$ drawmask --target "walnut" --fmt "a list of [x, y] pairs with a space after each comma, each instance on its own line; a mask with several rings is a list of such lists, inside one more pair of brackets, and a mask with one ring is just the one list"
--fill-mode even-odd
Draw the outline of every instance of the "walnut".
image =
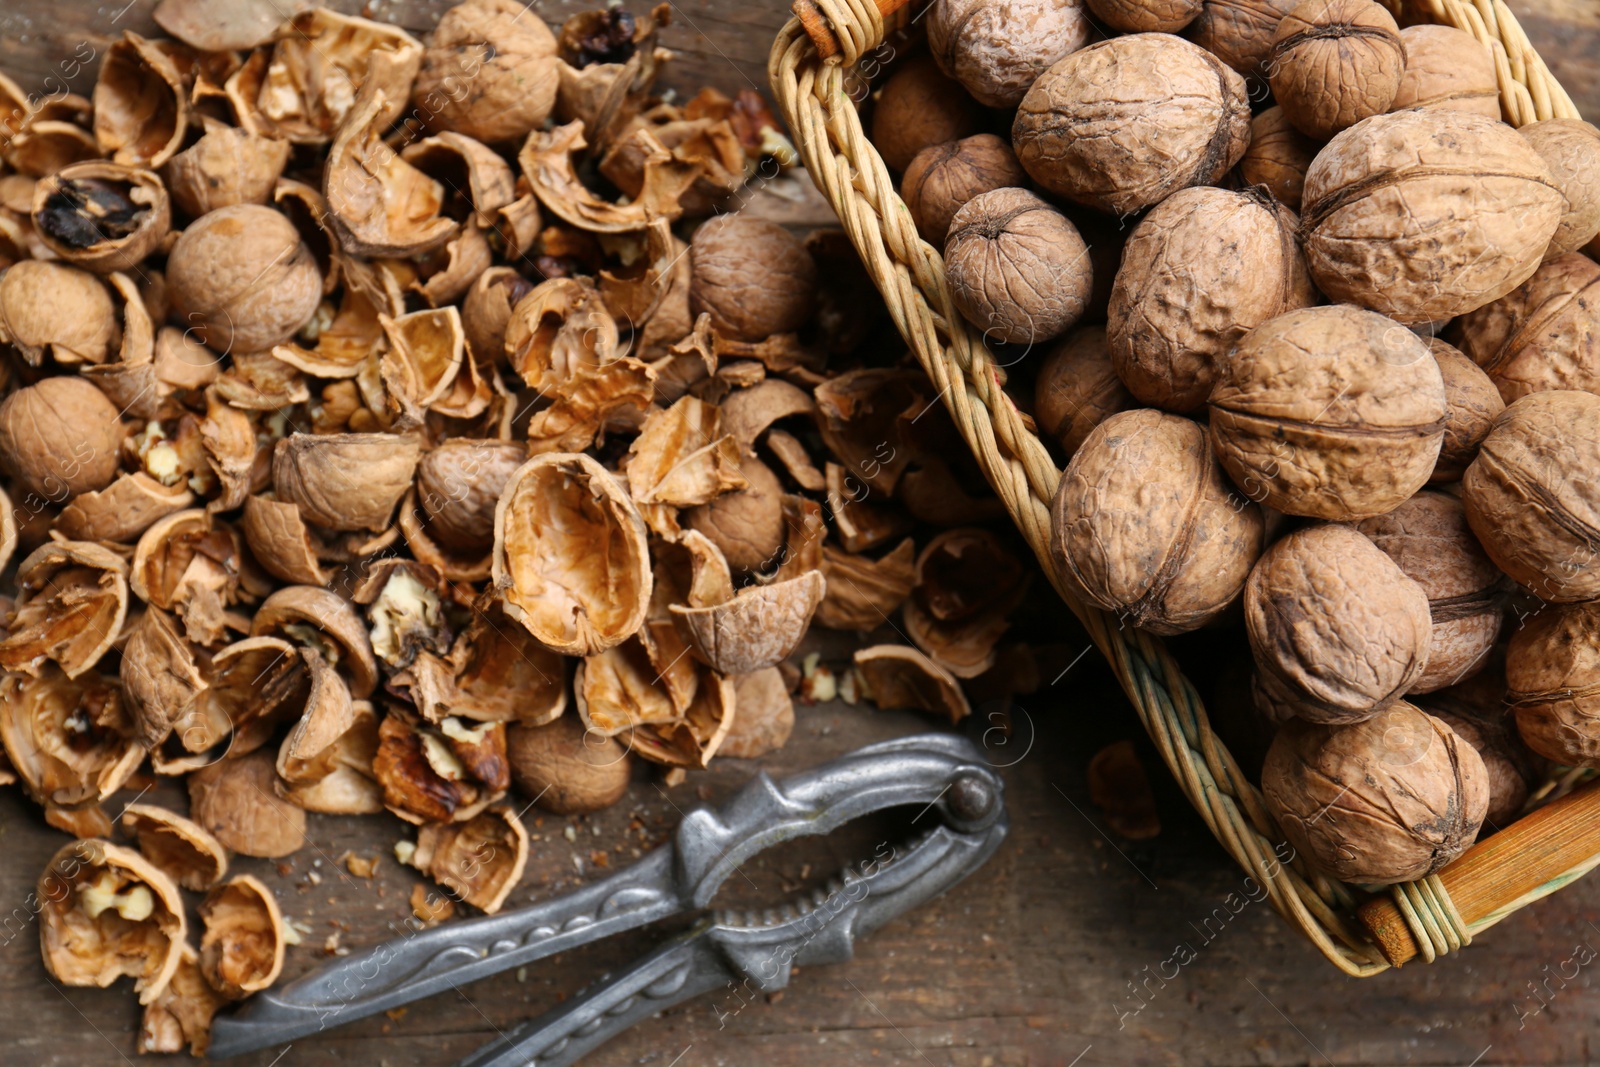
[[1101, 211], [1126, 215], [1153, 205], [1177, 189], [1216, 182], [1242, 155], [1249, 141], [1250, 113], [1243, 79], [1206, 52], [1185, 41], [1163, 34], [1134, 34], [1097, 43], [1070, 55], [1040, 76], [1021, 103], [1012, 130], [1013, 146], [1024, 169], [1045, 189]]
[[1143, 402], [1182, 414], [1204, 407], [1215, 379], [1215, 367], [1250, 330], [1273, 317], [1317, 302], [1295, 235], [1295, 214], [1259, 190], [1242, 193], [1204, 187], [1177, 191], [1150, 211], [1134, 230], [1125, 247], [1108, 309], [1107, 339], [1113, 366], [1132, 394]]
[[1442, 375], [1423, 340], [1385, 317], [1346, 305], [1296, 310], [1266, 322], [1247, 335], [1221, 367], [1210, 400], [1212, 442], [1223, 465], [1245, 496], [1288, 514], [1345, 521], [1387, 513], [1426, 484], [1438, 457], [1445, 425], [1445, 394]]
[[202, 926], [199, 967], [208, 984], [226, 999], [239, 1000], [271, 986], [282, 970], [286, 946], [284, 922], [273, 892], [253, 876], [243, 874], [211, 889], [198, 908]]
[[503, 805], [494, 806], [463, 822], [445, 825], [429, 824], [420, 829], [414, 850], [410, 850], [405, 862], [423, 872], [457, 898], [491, 915], [498, 911], [522, 877], [528, 853], [528, 835], [517, 813]]
[[39, 260], [24, 260], [8, 268], [0, 278], [0, 339], [16, 347], [28, 364], [38, 367], [48, 351], [57, 364], [102, 363], [109, 357], [116, 328], [116, 318], [109, 291], [103, 282], [90, 272], [65, 264]]
[[918, 152], [906, 169], [901, 185], [901, 194], [923, 239], [942, 249], [954, 215], [965, 204], [977, 195], [999, 189], [1025, 185], [1028, 179], [1008, 144], [993, 134], [984, 133], [927, 147]]
[[289, 142], [255, 136], [243, 130], [206, 118], [204, 135], [192, 145], [170, 159], [162, 171], [172, 198], [178, 208], [194, 219], [219, 208], [242, 204], [266, 205], [288, 160], [290, 149]]
[[1282, 18], [1298, 4], [1299, 0], [1203, 0], [1200, 13], [1188, 26], [1188, 38], [1241, 74], [1265, 79], [1265, 67], [1276, 30]]
[[17, 593], [15, 607], [4, 621], [4, 638], [0, 642], [0, 668], [36, 675], [48, 660], [58, 663], [69, 679], [90, 671], [118, 639], [128, 612], [128, 566], [123, 558], [100, 544], [62, 540], [46, 542], [18, 563], [15, 574]]
[[227, 875], [228, 853], [213, 836], [201, 826], [167, 809], [150, 804], [134, 803], [125, 807], [119, 824], [124, 833], [135, 840], [142, 855], [185, 889], [207, 891]]
[[526, 447], [510, 442], [451, 439], [421, 456], [416, 473], [418, 503], [427, 517], [429, 535], [440, 544], [456, 550], [486, 552], [493, 544], [494, 507], [512, 474], [527, 458]]
[[30, 213], [35, 232], [46, 248], [67, 261], [100, 273], [131, 269], [160, 247], [170, 232], [170, 198], [159, 176], [154, 171], [99, 161], [87, 161], [70, 165], [37, 182]]
[[157, 24], [177, 39], [198, 50], [212, 52], [250, 49], [268, 43], [287, 15], [296, 14], [310, 6], [310, 0], [160, 0], [152, 15]]
[[197, 338], [210, 348], [222, 352], [260, 352], [290, 339], [313, 315], [321, 298], [322, 280], [311, 252], [287, 217], [270, 208], [251, 203], [215, 209], [191, 224], [178, 239], [169, 256], [167, 276], [176, 314], [194, 329]]
[[783, 487], [767, 466], [747, 452], [739, 458], [738, 473], [747, 483], [746, 488], [722, 494], [705, 504], [687, 509], [683, 514], [684, 526], [704, 534], [719, 548], [735, 572], [747, 574], [761, 570], [777, 561], [784, 547], [785, 529], [782, 511]]
[[329, 215], [344, 252], [369, 257], [409, 257], [436, 249], [457, 236], [460, 224], [443, 214], [446, 188], [392, 150], [382, 137], [393, 119], [387, 118], [388, 100], [380, 89], [358, 98], [348, 119], [340, 126], [327, 158], [322, 191], [327, 200]]
[[185, 910], [177, 888], [167, 876], [135, 852], [101, 840], [90, 840], [70, 843], [57, 852], [37, 882], [41, 953], [47, 972], [63, 985], [108, 987], [122, 976], [132, 976], [141, 1004], [149, 1004], [162, 995], [177, 968], [186, 937]]
[[127, 30], [122, 37], [106, 49], [93, 93], [94, 131], [100, 150], [117, 164], [155, 169], [166, 163], [181, 146], [189, 123], [189, 89], [172, 57], [155, 43]]
[[80, 808], [105, 800], [122, 787], [144, 759], [116, 680], [93, 672], [71, 680], [51, 663], [32, 676], [18, 672], [0, 676], [0, 738], [9, 761], [30, 797], [43, 806], [59, 808]]
[[455, 131], [492, 145], [520, 139], [543, 124], [554, 105], [559, 82], [555, 37], [541, 19], [526, 18], [526, 9], [514, 0], [469, 0], [445, 11], [424, 52], [413, 92], [414, 101], [424, 110], [424, 122], [431, 131]]
[[1298, 131], [1288, 120], [1281, 107], [1275, 105], [1252, 118], [1250, 145], [1238, 163], [1239, 176], [1250, 185], [1265, 185], [1278, 200], [1293, 211], [1300, 211], [1305, 176], [1320, 147], [1317, 142]]
[[714, 328], [738, 340], [759, 341], [773, 334], [795, 331], [808, 320], [815, 302], [816, 266], [803, 244], [784, 228], [768, 220], [735, 214], [716, 217], [697, 230], [690, 245], [692, 268], [690, 299], [694, 313], [709, 312]]
[[1498, 120], [1501, 116], [1500, 95], [1494, 59], [1490, 49], [1471, 34], [1457, 27], [1433, 24], [1406, 26], [1399, 32], [1405, 55], [1403, 73], [1391, 106], [1392, 110], [1422, 107], [1464, 110]]
[[1203, 428], [1189, 420], [1146, 408], [1110, 416], [1091, 432], [1066, 469], [1052, 505], [1052, 543], [1057, 571], [1097, 606], [1156, 633], [1173, 634], [1194, 630], [1236, 601], [1263, 546], [1263, 526], [1260, 509], [1234, 495], [1210, 451]]
[[1518, 131], [1533, 147], [1552, 173], [1557, 187], [1567, 200], [1567, 208], [1545, 255], [1547, 261], [1584, 247], [1600, 233], [1600, 129], [1589, 123], [1574, 119], [1551, 119], [1523, 125]]
[[1546, 261], [1527, 281], [1504, 296], [1454, 320], [1446, 337], [1488, 374], [1507, 404], [1532, 393], [1553, 390], [1581, 390], [1600, 393], [1600, 264], [1575, 251]]
[[116, 407], [97, 389], [82, 377], [52, 377], [12, 392], [0, 405], [0, 466], [21, 490], [45, 501], [60, 503], [77, 494], [105, 489], [116, 476], [123, 430]]
[[1489, 801], [1484, 822], [1491, 832], [1499, 830], [1518, 818], [1526, 804], [1532, 786], [1538, 784], [1537, 764], [1541, 761], [1529, 751], [1498, 707], [1491, 717], [1470, 717], [1430, 704], [1422, 708], [1426, 713], [1443, 722], [1478, 753], [1485, 766], [1489, 791]]
[[1600, 766], [1600, 606], [1589, 603], [1561, 605], [1533, 613], [1511, 637], [1506, 659], [1507, 696], [1521, 737], [1534, 752], [1561, 765], [1580, 767]]
[[1265, 66], [1274, 96], [1290, 122], [1308, 136], [1323, 140], [1367, 117], [1387, 111], [1398, 89], [1406, 57], [1397, 23], [1387, 10], [1370, 0], [1306, 0], [1280, 20]]
[[769, 667], [734, 678], [737, 712], [733, 726], [718, 752], [725, 757], [755, 759], [782, 749], [791, 735], [795, 720], [793, 702], [785, 684], [782, 672], [776, 667]]
[[964, 316], [988, 337], [1001, 342], [1027, 344], [1049, 340], [1073, 325], [1082, 315], [1094, 283], [1088, 249], [1072, 223], [1036, 195], [1019, 188], [1002, 188], [972, 198], [953, 216], [945, 244], [945, 263], [953, 301]]
[[1337, 135], [1317, 156], [1307, 174], [1303, 197], [1302, 232], [1308, 265], [1317, 287], [1331, 299], [1360, 304], [1410, 325], [1435, 322], [1475, 309], [1510, 292], [1535, 272], [1566, 207], [1546, 165], [1526, 141], [1507, 125], [1466, 111], [1414, 109], [1372, 117]]
[[995, 108], [1013, 108], [1020, 102], [1035, 79], [1064, 56], [1085, 46], [1094, 30], [1079, 0], [935, 0], [926, 12], [929, 49], [943, 73], [955, 79], [981, 104]]
[[275, 858], [292, 854], [305, 843], [305, 811], [279, 797], [276, 786], [279, 781], [271, 752], [260, 751], [235, 759], [218, 760], [187, 775], [191, 817], [231, 850], [247, 856]]
[[813, 614], [824, 595], [826, 584], [820, 572], [812, 569], [798, 577], [743, 589], [720, 603], [700, 605], [672, 605], [671, 613], [680, 633], [697, 657], [723, 675], [743, 675], [772, 666], [786, 658], [805, 635]]
[[1459, 481], [1490, 431], [1493, 422], [1506, 405], [1490, 376], [1459, 350], [1433, 337], [1427, 343], [1441, 369], [1446, 391], [1446, 421], [1443, 444], [1430, 481], [1435, 483]]
[[331, 530], [384, 530], [390, 525], [397, 505], [410, 486], [419, 461], [420, 443], [415, 437], [391, 434], [293, 434], [278, 441], [272, 459], [273, 483], [280, 499], [294, 503], [307, 521]]
[[956, 679], [949, 673], [916, 649], [903, 645], [878, 645], [856, 650], [852, 659], [861, 677], [862, 695], [882, 709], [911, 708], [944, 717], [954, 726], [970, 713], [970, 706]]
[[1501, 412], [1462, 481], [1462, 497], [1469, 523], [1488, 554], [1507, 575], [1544, 600], [1563, 604], [1600, 598], [1600, 567], [1594, 564], [1600, 549], [1600, 497], [1592, 472], [1600, 462], [1600, 396], [1578, 391], [1549, 391], [1524, 396]]
[[322, 776], [296, 782], [282, 782], [276, 787], [282, 797], [303, 810], [335, 815], [374, 814], [384, 811], [383, 790], [375, 778], [374, 761], [379, 745], [379, 726], [370, 704], [365, 701], [353, 701], [351, 727], [316, 757], [317, 771]]
[[514, 725], [508, 730], [508, 751], [516, 788], [543, 809], [561, 816], [600, 810], [618, 802], [626, 792], [632, 765], [627, 748], [613, 738], [588, 730], [576, 716], [569, 715], [542, 726]]
[[1052, 348], [1040, 366], [1034, 392], [1035, 417], [1041, 430], [1059, 444], [1068, 460], [1075, 454], [1091, 431], [1108, 417], [1138, 405], [1113, 369], [1104, 326], [1085, 326], [1071, 332]]
[[1114, 30], [1125, 33], [1144, 32], [1178, 33], [1200, 14], [1203, 6], [1202, 0], [1086, 0], [1087, 6], [1100, 21]]
[[1402, 701], [1371, 718], [1356, 724], [1336, 725], [1291, 721], [1282, 728], [1269, 751], [1261, 782], [1268, 808], [1295, 849], [1332, 876], [1351, 882], [1389, 884], [1419, 879], [1437, 871], [1461, 854], [1475, 840], [1489, 805], [1489, 787], [1485, 765], [1474, 749], [1442, 722]]
[[944, 76], [930, 57], [922, 56], [907, 61], [877, 90], [870, 122], [870, 138], [886, 165], [894, 171], [904, 171], [919, 152], [928, 146], [962, 138], [977, 132], [981, 124], [981, 110], [957, 82]]

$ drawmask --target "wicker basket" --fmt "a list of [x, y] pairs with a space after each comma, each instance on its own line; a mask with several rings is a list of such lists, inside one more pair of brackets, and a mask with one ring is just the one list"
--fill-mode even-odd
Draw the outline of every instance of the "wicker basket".
[[[1390, 966], [1354, 913], [1367, 894], [1317, 874], [1299, 858], [1282, 865], [1273, 847], [1284, 840], [1254, 787], [1211, 729], [1198, 694], [1158, 637], [1126, 627], [1066, 592], [1048, 559], [1049, 508], [1061, 471], [1001, 386], [1001, 377], [980, 339], [953, 308], [939, 251], [922, 241], [885, 165], [863, 132], [856, 104], [882, 56], [874, 54], [890, 32], [909, 20], [909, 9], [875, 0], [804, 0], [811, 32], [825, 25], [826, 60], [798, 17], [781, 31], [770, 54], [768, 77], [812, 180], [831, 203], [883, 296], [900, 332], [944, 398], [957, 426], [1052, 582], [1111, 664], [1143, 723], [1183, 790], [1227, 851], [1262, 884], [1274, 906], [1346, 974], [1365, 978]], [[1551, 117], [1577, 117], [1577, 112], [1501, 0], [1383, 0], [1397, 15], [1464, 28], [1490, 47], [1496, 60], [1503, 112], [1513, 126]], [[1549, 894], [1600, 864], [1600, 855], [1569, 855], [1557, 875], [1465, 923], [1439, 876], [1392, 888], [1394, 906], [1426, 962], [1456, 948], [1518, 908]], [[1546, 832], [1561, 830], [1554, 819]]]

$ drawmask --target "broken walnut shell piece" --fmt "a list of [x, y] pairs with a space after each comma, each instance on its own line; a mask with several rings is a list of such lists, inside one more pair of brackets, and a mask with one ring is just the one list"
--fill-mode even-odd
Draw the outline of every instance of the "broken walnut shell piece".
[[580, 364], [556, 394], [550, 406], [534, 413], [528, 423], [528, 451], [534, 454], [553, 452], [579, 452], [587, 449], [602, 437], [608, 420], [613, 414], [649, 410], [656, 393], [657, 373], [651, 366], [630, 357], [624, 357], [597, 365]]
[[68, 166], [36, 183], [31, 211], [34, 229], [47, 248], [64, 260], [100, 274], [131, 269], [160, 247], [170, 231], [170, 197], [158, 174], [150, 170], [100, 161], [88, 161]]
[[254, 559], [272, 576], [282, 581], [303, 585], [326, 586], [332, 576], [320, 566], [317, 543], [302, 518], [297, 505], [275, 499], [272, 494], [251, 495], [245, 498], [240, 527]]
[[683, 508], [707, 504], [724, 493], [748, 488], [750, 484], [740, 470], [741, 457], [738, 444], [731, 434], [722, 434], [720, 410], [693, 396], [683, 396], [665, 411], [651, 411], [630, 448], [627, 474], [630, 492], [636, 503]]
[[188, 774], [191, 818], [211, 832], [224, 846], [242, 855], [274, 859], [294, 853], [305, 843], [305, 811], [279, 796], [272, 752], [257, 751], [240, 758], [217, 761]]
[[579, 276], [548, 279], [531, 290], [514, 307], [505, 330], [504, 349], [511, 367], [531, 389], [559, 395], [581, 367], [605, 365], [618, 357], [618, 329], [591, 280]]
[[991, 532], [978, 528], [949, 530], [929, 543], [917, 559], [917, 585], [903, 606], [902, 618], [911, 641], [941, 667], [960, 678], [975, 678], [994, 664], [996, 644], [1010, 626], [1009, 617], [1027, 593], [1032, 576]]
[[899, 477], [913, 458], [912, 448], [902, 438], [902, 416], [920, 414], [928, 404], [919, 391], [923, 378], [895, 368], [865, 368], [846, 372], [824, 382], [815, 388], [817, 422], [824, 442], [839, 462], [875, 491], [892, 494]]
[[215, 743], [217, 728], [210, 723], [202, 725], [198, 735], [189, 736], [198, 722], [187, 721], [195, 710], [196, 698], [208, 685], [199, 668], [195, 649], [180, 634], [170, 615], [151, 605], [132, 628], [123, 648], [120, 672], [125, 698], [140, 741], [151, 750], [164, 743], [180, 724], [186, 725], [180, 740], [189, 752], [201, 751]]
[[370, 625], [369, 635], [374, 654], [392, 669], [406, 667], [422, 650], [442, 655], [449, 650], [451, 635], [445, 619], [441, 596], [442, 580], [438, 572], [427, 564], [398, 558], [375, 560], [351, 596], [355, 603], [366, 607]]
[[640, 195], [624, 206], [599, 198], [584, 185], [574, 169], [573, 156], [588, 147], [581, 118], [547, 131], [533, 130], [517, 157], [523, 173], [540, 202], [554, 214], [579, 229], [600, 233], [629, 233], [645, 229], [656, 217], [674, 221], [684, 212], [678, 198], [701, 176], [702, 167], [676, 159], [647, 128], [639, 127], [622, 143], [634, 142], [643, 162]]
[[915, 563], [917, 556], [913, 541], [908, 536], [889, 552], [877, 559], [843, 552], [828, 545], [822, 545], [822, 572], [827, 582], [827, 591], [815, 615], [818, 625], [832, 629], [869, 631], [885, 623], [906, 601], [915, 585]]
[[274, 185], [271, 201], [291, 222], [311, 252], [322, 279], [323, 295], [332, 294], [348, 267], [340, 248], [339, 237], [331, 219], [326, 198], [318, 189], [297, 180], [281, 178]]
[[277, 786], [280, 796], [306, 811], [339, 815], [376, 814], [384, 811], [383, 790], [374, 776], [373, 764], [379, 745], [379, 724], [370, 704], [365, 701], [354, 701], [352, 726], [319, 756], [316, 762], [323, 775], [314, 781], [296, 782], [280, 782]]
[[406, 161], [383, 141], [383, 132], [393, 120], [384, 121], [389, 99], [380, 90], [363, 94], [334, 141], [327, 160], [323, 191], [342, 251], [355, 256], [408, 257], [442, 246], [459, 232], [459, 224], [442, 213], [445, 195], [443, 186]]
[[162, 172], [173, 201], [179, 209], [191, 218], [198, 218], [215, 209], [240, 204], [266, 205], [271, 198], [288, 161], [291, 145], [286, 141], [262, 137], [207, 117], [204, 121], [204, 133], [195, 143], [167, 160]]
[[372, 694], [377, 685], [378, 669], [367, 631], [351, 603], [337, 594], [325, 589], [302, 585], [281, 587], [261, 602], [251, 623], [251, 636], [280, 636], [311, 648], [347, 676], [351, 695], [362, 701]]
[[354, 706], [348, 688], [341, 676], [313, 649], [302, 647], [297, 651], [306, 668], [309, 687], [301, 716], [285, 737], [278, 751], [275, 768], [281, 781], [292, 785], [318, 781], [336, 769], [336, 744], [355, 724]]
[[452, 715], [479, 721], [497, 721], [542, 724], [561, 716], [567, 704], [565, 659], [539, 642], [523, 627], [506, 618], [498, 602], [491, 599], [474, 607], [473, 621], [456, 637], [447, 657], [421, 651], [407, 668], [391, 676], [390, 688], [407, 692], [423, 717], [435, 724]]
[[795, 720], [793, 701], [778, 667], [767, 667], [734, 678], [737, 712], [733, 724], [719, 751], [719, 756], [754, 759], [783, 748], [792, 733]]
[[5, 637], [0, 642], [0, 668], [36, 675], [48, 659], [57, 662], [70, 679], [89, 671], [111, 647], [122, 629], [128, 606], [128, 567], [121, 557], [104, 546], [92, 542], [60, 541], [39, 546], [18, 565], [15, 578], [17, 589], [16, 606], [5, 623]]
[[57, 852], [37, 882], [41, 953], [47, 972], [63, 985], [107, 987], [122, 976], [133, 976], [141, 1005], [150, 1003], [161, 995], [177, 968], [186, 937], [185, 907], [172, 880], [138, 853], [99, 839], [72, 842]]
[[439, 180], [467, 200], [473, 217], [482, 229], [494, 229], [498, 212], [516, 199], [516, 175], [501, 156], [482, 142], [462, 133], [446, 131], [408, 145], [401, 152], [402, 159], [424, 173]]
[[744, 588], [726, 602], [706, 607], [672, 606], [673, 621], [698, 658], [723, 675], [742, 675], [775, 665], [790, 654], [806, 634], [813, 614], [825, 595], [826, 583], [820, 571], [813, 570], [793, 579]]
[[617, 740], [589, 730], [577, 717], [567, 716], [543, 725], [513, 724], [508, 730], [508, 752], [513, 780], [518, 790], [542, 809], [561, 816], [597, 811], [617, 803], [625, 795], [631, 777], [632, 761], [627, 748]]
[[371, 354], [382, 344], [385, 338], [384, 315], [362, 288], [348, 284], [342, 292], [331, 320], [317, 329], [313, 347], [307, 348], [301, 342], [308, 337], [304, 327], [296, 338], [271, 348], [273, 356], [306, 374], [321, 378], [344, 379], [357, 377]]
[[952, 724], [958, 723], [970, 713], [970, 707], [955, 677], [915, 648], [903, 645], [877, 645], [854, 652], [854, 663], [862, 677], [864, 696], [883, 709], [908, 707], [947, 717]]
[[272, 459], [273, 483], [279, 499], [296, 504], [307, 522], [333, 531], [383, 531], [390, 526], [397, 505], [410, 485], [420, 457], [420, 443], [414, 436], [381, 433], [310, 434], [295, 433], [277, 442]]
[[587, 730], [608, 737], [620, 735], [637, 726], [672, 723], [680, 719], [682, 712], [663, 683], [665, 679], [656, 669], [642, 640], [631, 639], [601, 653], [586, 657], [577, 669], [574, 680], [574, 697], [578, 716]]
[[206, 505], [213, 512], [230, 511], [242, 505], [258, 481], [265, 482], [270, 472], [270, 450], [258, 443], [256, 427], [248, 414], [228, 403], [214, 387], [206, 390], [206, 414], [199, 427], [202, 449], [206, 462], [217, 481], [217, 493]]
[[57, 364], [102, 363], [111, 355], [111, 346], [118, 330], [112, 296], [103, 281], [90, 272], [67, 264], [26, 258], [12, 265], [0, 277], [0, 339], [14, 346], [30, 366], [40, 366], [47, 351]]
[[629, 730], [621, 736], [631, 751], [645, 759], [668, 766], [704, 768], [717, 753], [732, 727], [735, 718], [737, 695], [732, 679], [707, 671], [702, 674], [693, 703], [679, 720], [671, 723], [642, 725]]
[[594, 459], [584, 454], [555, 453], [531, 458], [512, 475], [496, 508], [492, 578], [507, 613], [551, 649], [571, 655], [590, 655], [612, 648], [640, 629], [650, 600], [652, 580], [643, 519], [620, 483]]
[[151, 804], [133, 803], [124, 809], [120, 822], [122, 832], [136, 841], [140, 854], [185, 889], [203, 891], [210, 889], [225, 877], [228, 869], [228, 855], [220, 842], [200, 825], [168, 809]]
[[[18, 544], [18, 531], [12, 502], [4, 487], [0, 485], [0, 573], [7, 568]], [[10, 612], [0, 610], [0, 619]]]
[[815, 409], [815, 402], [809, 393], [782, 379], [768, 378], [750, 387], [734, 391], [720, 405], [723, 429], [734, 437], [743, 448], [749, 449], [773, 423], [791, 416], [811, 414]]
[[[121, 474], [106, 488], [81, 494], [73, 498], [57, 518], [56, 529], [74, 540], [124, 543], [133, 541], [160, 519], [186, 508], [194, 502], [194, 494], [185, 483], [167, 487], [142, 471]], [[4, 566], [4, 553], [0, 553], [0, 569]]]
[[240, 535], [201, 507], [172, 514], [153, 524], [138, 540], [130, 570], [130, 586], [137, 597], [156, 607], [174, 612], [184, 621], [187, 639], [203, 646], [215, 646], [224, 636], [224, 610], [238, 599], [244, 549]]
[[491, 915], [498, 911], [522, 877], [528, 854], [528, 834], [519, 817], [506, 805], [495, 805], [462, 823], [423, 826], [407, 862], [465, 902]]
[[74, 164], [100, 159], [101, 153], [93, 134], [74, 122], [54, 120], [33, 120], [8, 139], [0, 139], [0, 157], [21, 175], [35, 178], [46, 177]]
[[251, 49], [270, 42], [274, 34], [288, 15], [296, 14], [310, 6], [310, 0], [161, 0], [152, 14], [155, 22], [169, 34], [193, 48], [203, 52], [218, 52]]
[[225, 1002], [206, 982], [198, 967], [198, 953], [186, 942], [182, 947], [179, 963], [164, 991], [145, 1006], [137, 1050], [142, 1053], [180, 1053], [187, 1042], [193, 1056], [204, 1056], [209, 1046], [211, 1021], [215, 1013]]
[[[499, 265], [488, 267], [472, 284], [462, 302], [461, 312], [469, 353], [482, 368], [501, 363], [505, 354], [505, 334], [515, 307], [535, 286], [511, 266]], [[514, 249], [508, 247], [503, 254], [513, 261], [531, 249]]]
[[419, 424], [424, 412], [446, 396], [460, 373], [465, 355], [465, 340], [458, 309], [450, 306], [419, 311], [393, 318], [380, 314], [379, 321], [389, 345], [380, 360], [381, 373], [392, 404], [397, 404], [402, 416], [409, 415]]
[[273, 892], [253, 876], [243, 873], [212, 889], [198, 908], [203, 930], [200, 946], [200, 969], [208, 984], [225, 998], [236, 1001], [271, 986], [282, 970], [286, 945], [284, 922]]
[[[477, 552], [449, 549], [434, 538], [436, 530], [419, 504], [417, 489], [411, 489], [402, 501], [398, 517], [398, 526], [412, 554], [418, 561], [432, 567], [449, 582], [480, 582], [489, 578], [492, 571], [492, 555], [489, 547]], [[525, 458], [525, 450], [519, 449], [518, 464]]]
[[11, 766], [31, 797], [44, 806], [68, 808], [91, 804], [107, 799], [125, 784], [143, 760], [143, 749], [136, 740], [116, 679], [92, 672], [71, 680], [51, 663], [35, 676], [17, 673], [0, 676], [0, 741]]
[[93, 92], [94, 133], [100, 150], [116, 164], [157, 169], [167, 162], [180, 149], [189, 124], [189, 94], [182, 75], [170, 55], [155, 43], [131, 31], [124, 31], [122, 38], [110, 44], [103, 58]]

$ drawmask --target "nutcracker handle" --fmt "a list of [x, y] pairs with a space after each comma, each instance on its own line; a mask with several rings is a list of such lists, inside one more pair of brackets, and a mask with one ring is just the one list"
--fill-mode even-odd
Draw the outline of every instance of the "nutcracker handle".
[[[842, 52], [838, 36], [827, 16], [815, 0], [794, 0], [791, 9], [812, 41], [820, 58], [826, 60]], [[913, 0], [872, 0], [882, 16], [886, 18], [909, 4]]]
[[[1476, 844], [1437, 874], [1467, 927], [1475, 923], [1600, 854], [1600, 783], [1593, 783], [1535, 811], [1487, 839]], [[1418, 943], [1392, 897], [1373, 898], [1358, 909], [1357, 916], [1390, 964], [1398, 967], [1420, 953]]]

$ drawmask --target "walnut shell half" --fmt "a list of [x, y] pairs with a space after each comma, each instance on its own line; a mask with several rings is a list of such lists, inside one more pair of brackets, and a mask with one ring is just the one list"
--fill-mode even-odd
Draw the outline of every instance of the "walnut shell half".
[[71, 680], [52, 664], [33, 677], [18, 672], [0, 677], [0, 737], [6, 756], [31, 797], [42, 805], [67, 808], [89, 805], [107, 799], [123, 786], [143, 760], [143, 750], [136, 738], [116, 681], [93, 672]]
[[212, 889], [198, 908], [203, 926], [199, 968], [209, 985], [228, 1000], [240, 1000], [271, 985], [282, 970], [286, 946], [284, 922], [273, 892], [251, 875], [240, 875]]
[[227, 852], [216, 838], [202, 827], [177, 813], [154, 805], [135, 803], [127, 806], [120, 820], [121, 830], [137, 842], [140, 853], [185, 889], [206, 891], [226, 876], [228, 866]]
[[498, 911], [522, 877], [529, 846], [527, 832], [517, 814], [505, 805], [495, 805], [463, 822], [422, 827], [408, 862], [457, 897], [491, 915]]
[[820, 571], [812, 570], [792, 579], [745, 588], [723, 603], [701, 607], [673, 605], [671, 611], [678, 630], [699, 658], [721, 674], [740, 675], [773, 666], [787, 657], [804, 637], [812, 617], [825, 592], [826, 583]]
[[249, 856], [276, 858], [295, 853], [305, 843], [305, 811], [280, 797], [272, 752], [259, 751], [240, 758], [216, 761], [188, 775], [191, 817], [231, 850]]
[[296, 505], [307, 522], [335, 531], [371, 530], [382, 531], [389, 527], [398, 504], [409, 488], [420, 457], [420, 443], [414, 436], [377, 433], [311, 434], [295, 433], [278, 441], [273, 454], [272, 467], [274, 486], [279, 499]]
[[97, 543], [61, 541], [44, 544], [18, 564], [16, 575], [18, 594], [15, 608], [5, 623], [5, 637], [0, 642], [0, 668], [37, 674], [47, 660], [58, 662], [68, 678], [75, 678], [93, 668], [116, 641], [122, 629], [129, 603], [128, 567], [121, 557]]
[[150, 170], [95, 160], [72, 164], [39, 181], [35, 187], [31, 215], [35, 231], [48, 249], [67, 261], [100, 273], [132, 269], [160, 246], [171, 228], [170, 197], [158, 174]]

